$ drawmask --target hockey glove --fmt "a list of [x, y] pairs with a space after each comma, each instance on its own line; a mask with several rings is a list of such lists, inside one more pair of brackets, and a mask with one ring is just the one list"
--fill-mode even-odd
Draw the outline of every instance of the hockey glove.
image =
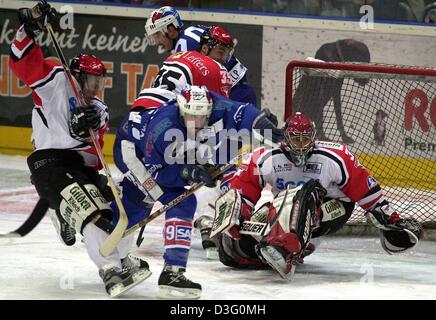
[[34, 38], [38, 36], [45, 28], [48, 22], [51, 22], [55, 18], [57, 13], [56, 10], [49, 5], [46, 0], [41, 0], [38, 4], [31, 9], [27, 8], [20, 8], [18, 11], [18, 17], [21, 24], [24, 24], [24, 29], [26, 33], [29, 37]]
[[414, 218], [400, 218], [399, 214], [391, 209], [388, 204], [384, 202], [368, 212], [368, 218], [376, 227], [380, 229], [380, 237], [382, 246], [385, 251], [390, 254], [403, 252], [411, 248], [417, 244], [419, 240], [423, 238], [423, 228]]
[[92, 104], [86, 106], [78, 108], [72, 113], [71, 122], [71, 128], [73, 135], [83, 139], [89, 138], [90, 134], [89, 133], [89, 129], [96, 131], [101, 128], [101, 118], [99, 113], [94, 105]]
[[278, 143], [284, 140], [284, 136], [283, 131], [277, 127], [278, 123], [277, 118], [269, 109], [265, 108], [256, 118], [253, 122], [253, 129], [258, 131], [262, 138], [258, 139], [263, 142], [268, 140], [274, 143]]
[[198, 165], [184, 165], [181, 171], [181, 177], [185, 180], [189, 182], [198, 183], [204, 182], [207, 187], [215, 187], [216, 185], [216, 180], [213, 179], [211, 174], [205, 169], [202, 166]]

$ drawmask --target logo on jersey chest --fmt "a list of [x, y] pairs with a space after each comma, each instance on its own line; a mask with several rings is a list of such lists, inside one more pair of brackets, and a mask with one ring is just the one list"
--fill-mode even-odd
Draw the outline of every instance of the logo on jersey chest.
[[303, 172], [308, 173], [312, 173], [319, 174], [321, 173], [322, 165], [321, 163], [312, 162], [308, 162], [305, 167], [304, 166]]
[[280, 163], [278, 164], [274, 164], [273, 166], [274, 170], [276, 173], [280, 172], [284, 172], [291, 171], [293, 167], [294, 166], [290, 163]]
[[285, 180], [281, 178], [277, 178], [276, 181], [276, 188], [279, 190], [283, 190], [289, 187], [293, 188], [304, 185], [305, 181], [304, 180], [286, 181]]

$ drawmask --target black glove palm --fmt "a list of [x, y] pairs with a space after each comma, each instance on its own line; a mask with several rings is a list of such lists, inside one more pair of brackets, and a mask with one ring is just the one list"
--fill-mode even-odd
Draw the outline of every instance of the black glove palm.
[[90, 136], [89, 129], [96, 131], [100, 128], [100, 116], [97, 111], [93, 104], [78, 108], [73, 112], [71, 119], [71, 127], [72, 133], [80, 138], [87, 138]]
[[20, 8], [18, 12], [18, 16], [20, 23], [24, 24], [25, 31], [28, 36], [34, 38], [38, 36], [45, 28], [47, 23], [54, 19], [57, 13], [55, 9], [48, 4], [46, 0], [41, 0], [38, 4], [31, 9], [27, 8]]
[[283, 141], [284, 137], [283, 130], [277, 128], [278, 122], [277, 118], [269, 109], [265, 108], [256, 118], [253, 123], [253, 129], [258, 130], [263, 138], [263, 142], [270, 140], [275, 143], [279, 143], [279, 142]]
[[212, 177], [210, 173], [199, 165], [184, 165], [181, 171], [181, 177], [185, 180], [189, 182], [200, 183], [200, 182], [204, 182], [207, 187], [215, 187], [216, 183], [216, 182]]

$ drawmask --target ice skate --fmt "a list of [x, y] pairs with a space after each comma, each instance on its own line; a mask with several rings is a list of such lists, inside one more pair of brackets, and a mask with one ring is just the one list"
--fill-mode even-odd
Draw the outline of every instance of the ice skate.
[[123, 293], [137, 285], [149, 277], [151, 273], [143, 270], [136, 270], [124, 271], [112, 266], [104, 267], [99, 270], [99, 274], [103, 281], [105, 285], [106, 292], [108, 293], [111, 298], [117, 297]]
[[193, 282], [185, 277], [183, 273], [186, 271], [185, 268], [177, 266], [165, 265], [164, 269], [161, 274], [158, 280], [159, 290], [157, 297], [161, 299], [199, 299], [201, 294], [201, 285], [197, 283]]

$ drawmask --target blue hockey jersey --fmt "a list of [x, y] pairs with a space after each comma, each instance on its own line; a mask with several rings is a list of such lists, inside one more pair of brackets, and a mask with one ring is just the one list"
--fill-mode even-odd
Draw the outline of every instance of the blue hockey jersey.
[[[174, 99], [158, 109], [152, 110], [142, 110], [138, 112], [133, 111], [126, 117], [117, 133], [117, 139], [114, 149], [114, 157], [117, 165], [123, 173], [129, 170], [123, 163], [119, 143], [121, 139], [127, 139], [135, 144], [137, 156], [144, 164], [155, 180], [161, 187], [172, 188], [184, 187], [187, 182], [180, 177], [181, 164], [186, 164], [187, 156], [192, 156], [192, 152], [198, 151], [198, 145], [186, 143], [187, 138], [185, 127]], [[227, 136], [223, 134], [224, 129], [233, 129], [237, 131], [244, 129], [251, 132], [254, 119], [259, 115], [260, 111], [253, 105], [230, 100], [214, 92], [210, 91], [214, 104], [213, 110], [208, 123], [209, 127], [203, 130], [209, 139], [212, 134], [217, 145], [226, 143]], [[232, 153], [226, 148], [224, 158], [220, 148], [211, 148], [216, 153], [214, 159], [221, 164], [224, 164], [237, 155]], [[182, 142], [186, 144], [180, 149], [175, 149]], [[182, 155], [178, 151], [182, 150]]]

